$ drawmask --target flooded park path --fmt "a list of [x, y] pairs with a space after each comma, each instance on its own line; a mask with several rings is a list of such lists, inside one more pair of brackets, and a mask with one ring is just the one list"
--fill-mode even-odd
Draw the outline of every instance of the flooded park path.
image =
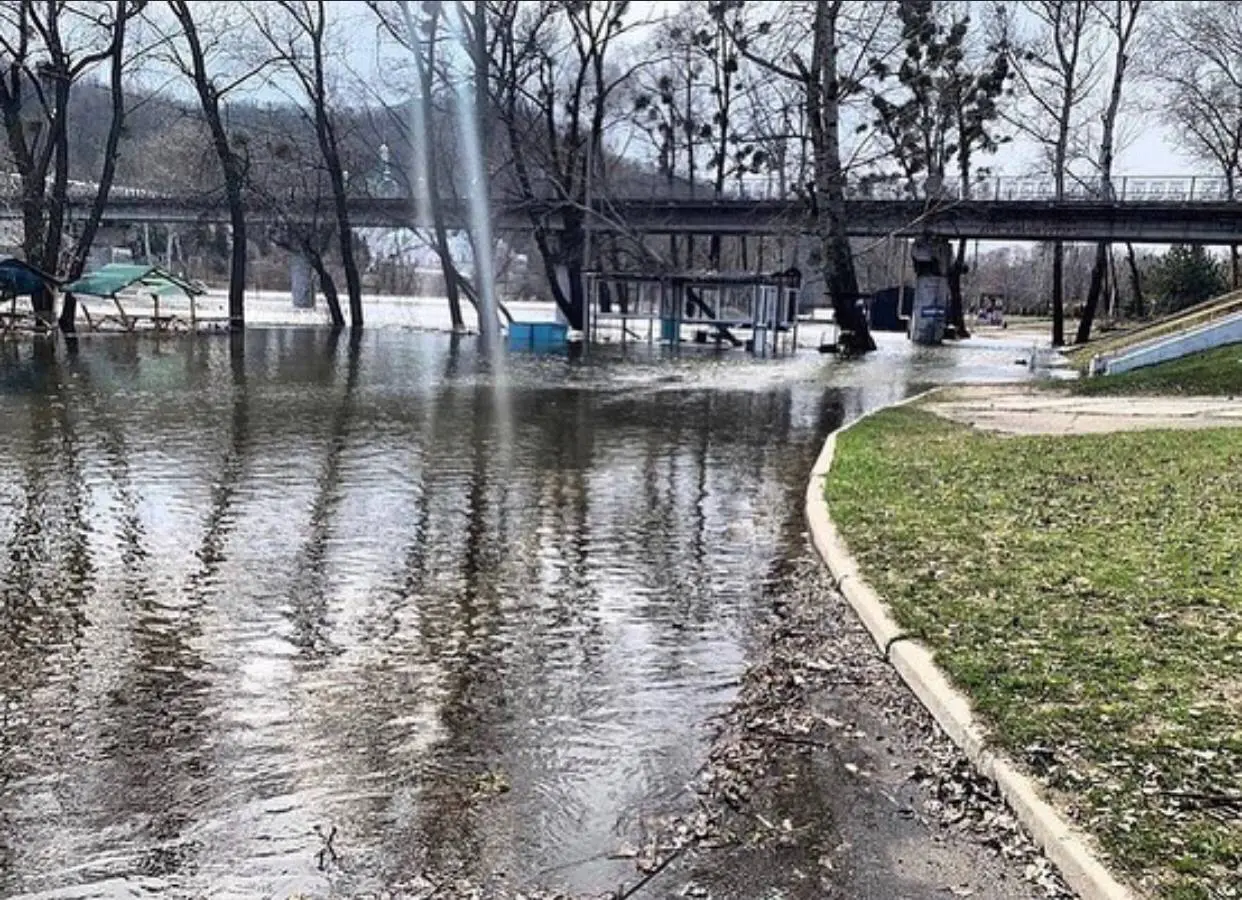
[[23, 342], [0, 345], [0, 896], [268, 896], [303, 889], [358, 895], [411, 883], [427, 871], [454, 871], [577, 892], [602, 891], [633, 874], [633, 860], [612, 858], [648, 817], [678, 807], [713, 738], [709, 723], [732, 704], [770, 612], [764, 597], [808, 559], [801, 498], [824, 435], [856, 415], [937, 382], [1025, 377], [1011, 343], [920, 349], [895, 336], [864, 361], [844, 361], [809, 352], [766, 362], [736, 354], [593, 351], [585, 360], [512, 355], [502, 379], [487, 371], [472, 339], [376, 328], [355, 341], [311, 329], [251, 329], [242, 341], [100, 337], [48, 355]]

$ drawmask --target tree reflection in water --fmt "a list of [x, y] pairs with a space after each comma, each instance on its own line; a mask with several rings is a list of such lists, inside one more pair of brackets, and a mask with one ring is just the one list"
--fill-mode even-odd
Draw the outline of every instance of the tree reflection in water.
[[[791, 364], [791, 379], [758, 388], [746, 363], [692, 356], [664, 362], [589, 357], [576, 361], [513, 357], [503, 394], [468, 339], [379, 331], [335, 338], [323, 332], [252, 330], [234, 339], [81, 341], [73, 357], [1, 356], [0, 533], [7, 552], [0, 562], [0, 716], [0, 892], [7, 895], [112, 879], [157, 890], [269, 894], [284, 877], [323, 879], [345, 892], [409, 883], [427, 869], [525, 881], [555, 868], [555, 882], [571, 890], [595, 890], [629, 874], [629, 862], [603, 860], [645, 816], [671, 806], [704, 752], [704, 721], [729, 700], [768, 586], [804, 549], [800, 498], [820, 440], [858, 396], [807, 380], [818, 360]], [[338, 827], [336, 865], [319, 873], [314, 825]]]

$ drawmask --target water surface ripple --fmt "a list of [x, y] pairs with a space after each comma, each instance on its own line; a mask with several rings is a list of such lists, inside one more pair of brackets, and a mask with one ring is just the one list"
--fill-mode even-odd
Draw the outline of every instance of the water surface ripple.
[[[704, 755], [708, 719], [730, 701], [764, 608], [764, 590], [805, 547], [800, 496], [822, 437], [845, 419], [936, 379], [1012, 374], [1012, 347], [925, 352], [891, 340], [870, 360], [852, 363], [805, 353], [788, 360], [599, 353], [586, 361], [514, 357], [503, 379], [490, 373], [469, 339], [377, 330], [356, 341], [306, 329], [251, 330], [243, 340], [112, 338], [84, 341], [76, 355], [0, 344], [0, 895], [70, 896], [268, 896], [295, 889], [360, 893], [438, 870], [599, 891], [632, 870], [606, 857], [651, 813], [673, 806]], [[320, 872], [316, 829], [336, 826], [339, 863]]]

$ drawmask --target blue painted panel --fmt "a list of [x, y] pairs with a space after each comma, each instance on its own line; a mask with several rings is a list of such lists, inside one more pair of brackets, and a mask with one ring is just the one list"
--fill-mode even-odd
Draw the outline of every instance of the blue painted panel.
[[515, 322], [509, 325], [509, 342], [511, 347], [537, 349], [562, 347], [567, 342], [568, 326], [563, 323], [549, 322]]

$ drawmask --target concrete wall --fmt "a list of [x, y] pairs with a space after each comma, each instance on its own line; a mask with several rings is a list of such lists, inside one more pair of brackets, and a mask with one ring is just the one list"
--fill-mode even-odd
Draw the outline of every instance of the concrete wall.
[[1230, 316], [1124, 351], [1112, 357], [1097, 357], [1092, 360], [1092, 370], [1094, 374], [1118, 374], [1135, 369], [1153, 365], [1228, 344], [1242, 342], [1242, 313], [1236, 313]]

